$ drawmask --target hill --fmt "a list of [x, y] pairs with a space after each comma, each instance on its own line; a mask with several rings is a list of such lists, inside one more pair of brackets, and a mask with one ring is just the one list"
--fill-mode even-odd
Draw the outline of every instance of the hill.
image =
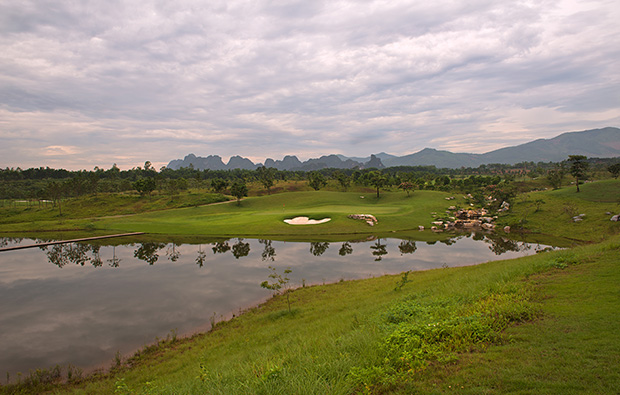
[[[294, 155], [285, 157], [281, 160], [265, 159], [265, 166], [283, 170], [298, 170], [309, 171], [330, 168], [350, 169], [357, 168], [408, 166], [434, 166], [440, 168], [476, 167], [485, 164], [499, 163], [512, 165], [521, 162], [559, 162], [574, 154], [601, 158], [620, 157], [620, 129], [615, 127], [564, 133], [550, 139], [539, 139], [516, 146], [502, 148], [482, 154], [462, 153], [455, 153], [430, 148], [426, 148], [418, 152], [399, 157], [385, 153], [381, 153], [364, 158], [330, 154], [302, 162]], [[184, 159], [173, 160], [168, 164], [169, 168], [176, 169], [192, 166], [197, 169], [204, 170], [254, 169], [260, 167], [261, 163], [255, 164], [247, 158], [232, 156], [226, 165], [220, 156], [212, 155], [201, 157], [189, 153]]]

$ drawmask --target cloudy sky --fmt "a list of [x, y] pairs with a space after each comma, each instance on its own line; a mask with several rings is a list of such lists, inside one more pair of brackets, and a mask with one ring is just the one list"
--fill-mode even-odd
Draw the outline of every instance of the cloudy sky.
[[321, 1], [247, 0], [141, 0], [0, 0], [0, 167], [58, 167], [81, 169], [142, 166], [147, 160], [159, 167], [188, 154], [222, 156], [225, 163], [231, 155], [241, 155], [258, 162], [294, 153], [302, 160], [332, 153], [363, 157], [380, 151], [402, 156], [428, 147], [459, 152], [480, 153], [566, 132], [620, 125], [620, 5], [617, 0], [566, 1], [554, 0]]

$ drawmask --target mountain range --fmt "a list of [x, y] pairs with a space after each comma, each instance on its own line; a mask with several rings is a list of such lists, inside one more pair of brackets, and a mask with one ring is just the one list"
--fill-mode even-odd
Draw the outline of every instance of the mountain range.
[[[522, 162], [559, 162], [567, 159], [569, 155], [582, 155], [600, 158], [620, 157], [620, 129], [615, 127], [564, 133], [550, 139], [539, 139], [520, 145], [502, 148], [482, 154], [458, 153], [427, 148], [415, 153], [399, 157], [385, 153], [374, 154], [365, 158], [348, 157], [333, 154], [307, 160], [303, 162], [293, 155], [286, 156], [281, 160], [265, 159], [264, 166], [284, 170], [297, 170], [310, 171], [325, 168], [339, 168], [343, 169], [360, 168], [379, 168], [401, 166], [433, 166], [440, 168], [477, 167], [484, 164], [498, 163], [511, 165]], [[183, 159], [171, 160], [167, 167], [173, 169], [192, 166], [196, 169], [205, 170], [255, 169], [263, 165], [239, 156], [232, 156], [226, 165], [220, 156], [214, 155], [203, 157], [190, 154]]]

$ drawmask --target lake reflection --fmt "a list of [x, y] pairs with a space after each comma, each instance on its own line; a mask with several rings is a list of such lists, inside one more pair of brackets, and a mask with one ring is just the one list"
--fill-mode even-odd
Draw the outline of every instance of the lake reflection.
[[[269, 275], [269, 264], [279, 269], [292, 268], [290, 276], [292, 285], [314, 284], [449, 266], [460, 266], [530, 254], [542, 247], [503, 239], [489, 234], [472, 234], [432, 243], [398, 239], [373, 239], [361, 241], [307, 243], [237, 238], [194, 244], [151, 242], [111, 245], [81, 243], [61, 244], [0, 253], [0, 370], [0, 374], [28, 373], [32, 369], [72, 364], [87, 370], [110, 365], [116, 353], [128, 354], [158, 338], [164, 338], [174, 330], [180, 335], [208, 330], [211, 316], [227, 318], [269, 297], [271, 293], [259, 286]], [[0, 238], [1, 246], [35, 244], [36, 240]]]

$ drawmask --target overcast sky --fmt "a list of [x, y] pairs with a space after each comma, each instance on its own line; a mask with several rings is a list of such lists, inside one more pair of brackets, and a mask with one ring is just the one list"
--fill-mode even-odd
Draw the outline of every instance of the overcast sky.
[[147, 0], [0, 0], [0, 167], [49, 167], [75, 169], [110, 168], [114, 162], [124, 170], [151, 161], [157, 168], [192, 152], [198, 156], [221, 155], [226, 163], [231, 154], [245, 156], [257, 162], [294, 153], [302, 160], [332, 153], [363, 157], [381, 152], [404, 156], [427, 147], [458, 152], [481, 153], [567, 132], [620, 125], [620, 8], [618, 0], [550, 1], [477, 0], [387, 1]]

